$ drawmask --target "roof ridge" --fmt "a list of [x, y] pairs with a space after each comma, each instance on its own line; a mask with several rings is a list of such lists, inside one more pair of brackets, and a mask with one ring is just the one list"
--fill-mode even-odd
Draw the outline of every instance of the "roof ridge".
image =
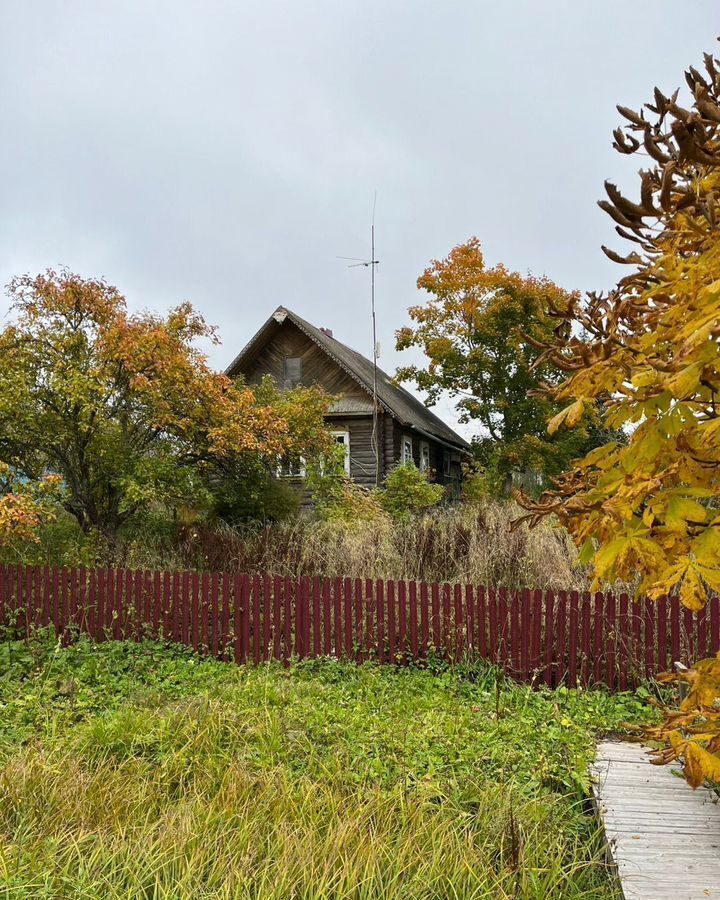
[[[378, 373], [384, 377], [395, 390], [402, 392], [404, 396], [414, 403], [419, 405], [425, 412], [434, 418], [445, 427], [450, 427], [440, 417], [421, 400], [404, 386], [396, 380], [395, 376], [388, 373], [379, 366], [377, 366]], [[316, 329], [323, 333], [328, 339], [332, 340], [364, 361], [372, 365], [372, 361], [354, 348], [340, 340], [333, 335], [329, 335], [321, 329]], [[308, 323], [314, 328], [311, 323]]]

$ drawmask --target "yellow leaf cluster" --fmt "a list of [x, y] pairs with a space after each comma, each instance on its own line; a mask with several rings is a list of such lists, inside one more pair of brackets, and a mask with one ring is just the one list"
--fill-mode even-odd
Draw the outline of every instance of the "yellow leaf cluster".
[[661, 682], [675, 683], [684, 682], [690, 687], [687, 695], [677, 709], [657, 703], [663, 716], [661, 724], [640, 728], [641, 739], [661, 745], [651, 753], [651, 761], [657, 764], [665, 764], [679, 759], [682, 763], [684, 775], [688, 783], [695, 789], [705, 782], [720, 784], [720, 692], [720, 654], [717, 656], [702, 660], [689, 670], [678, 673], [664, 673], [658, 677]]

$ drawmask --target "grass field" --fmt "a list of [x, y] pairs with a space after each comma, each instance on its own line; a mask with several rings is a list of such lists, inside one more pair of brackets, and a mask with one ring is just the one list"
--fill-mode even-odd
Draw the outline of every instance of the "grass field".
[[491, 669], [403, 670], [316, 661], [290, 667], [239, 668], [152, 643], [86, 643], [60, 649], [50, 638], [0, 644], [0, 895], [4, 898], [194, 898], [285, 900], [495, 898], [606, 898], [618, 896], [603, 862], [601, 840], [586, 804], [586, 767], [596, 733], [647, 714], [640, 701], [628, 695], [570, 691], [536, 692], [501, 681]]

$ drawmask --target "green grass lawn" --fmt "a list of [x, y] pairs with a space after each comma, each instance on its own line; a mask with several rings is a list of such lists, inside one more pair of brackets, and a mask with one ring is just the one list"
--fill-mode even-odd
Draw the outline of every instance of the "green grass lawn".
[[344, 898], [454, 898], [605, 898], [619, 896], [603, 861], [603, 845], [587, 805], [586, 767], [596, 734], [647, 713], [633, 696], [564, 690], [536, 692], [504, 681], [496, 692], [496, 674], [490, 669], [427, 671], [313, 661], [290, 667], [239, 668], [152, 643], [81, 643], [62, 650], [48, 639], [0, 644], [0, 885], [2, 898], [251, 898], [340, 900]]

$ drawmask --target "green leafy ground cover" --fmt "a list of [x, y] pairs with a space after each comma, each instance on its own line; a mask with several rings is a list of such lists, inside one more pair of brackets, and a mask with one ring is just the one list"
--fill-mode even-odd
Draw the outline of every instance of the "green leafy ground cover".
[[618, 896], [603, 862], [603, 845], [587, 805], [587, 767], [596, 734], [648, 714], [640, 699], [597, 691], [535, 691], [503, 681], [489, 668], [426, 671], [314, 661], [282, 667], [240, 668], [155, 643], [88, 643], [59, 648], [49, 637], [28, 643], [8, 641], [0, 645], [0, 884], [4, 898], [283, 898], [438, 900], [442, 898], [605, 898]]

